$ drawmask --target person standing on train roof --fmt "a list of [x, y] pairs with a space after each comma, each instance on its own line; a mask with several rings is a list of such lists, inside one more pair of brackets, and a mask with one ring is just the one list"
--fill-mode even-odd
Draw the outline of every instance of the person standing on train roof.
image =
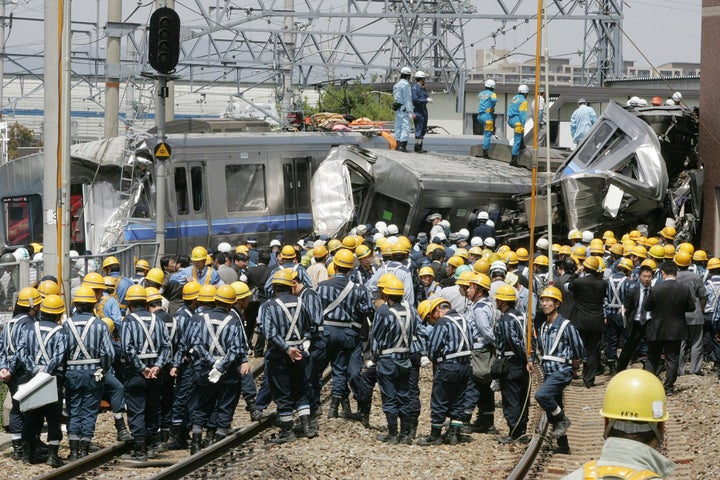
[[415, 79], [416, 83], [412, 86], [411, 95], [412, 93], [412, 101], [415, 115], [414, 120], [415, 140], [414, 153], [427, 153], [423, 148], [423, 143], [424, 137], [427, 132], [428, 118], [428, 113], [427, 104], [433, 101], [428, 95], [425, 86], [425, 82], [426, 74], [422, 71], [415, 72]]
[[528, 105], [527, 96], [529, 92], [529, 87], [523, 84], [518, 87], [518, 93], [512, 98], [507, 111], [507, 123], [509, 127], [513, 129], [513, 144], [512, 148], [510, 166], [519, 166], [518, 161], [518, 156], [520, 152], [523, 141], [525, 122], [527, 121]]
[[483, 137], [484, 135], [482, 158], [489, 159], [489, 150], [491, 146], [491, 139], [494, 131], [495, 111], [495, 107], [497, 103], [497, 96], [495, 92], [496, 82], [491, 79], [487, 79], [484, 84], [485, 89], [478, 93], [478, 99], [479, 102], [477, 119], [483, 129]]

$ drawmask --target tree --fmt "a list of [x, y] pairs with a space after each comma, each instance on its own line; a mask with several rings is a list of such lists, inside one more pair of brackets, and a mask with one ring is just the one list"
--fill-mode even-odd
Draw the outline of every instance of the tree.
[[8, 133], [8, 158], [11, 160], [18, 157], [18, 147], [26, 147], [37, 146], [39, 143], [34, 141], [34, 133], [32, 129], [27, 128], [16, 122], [9, 126]]
[[392, 94], [373, 90], [372, 85], [343, 82], [342, 83], [328, 85], [320, 96], [319, 102], [316, 111], [350, 114], [356, 118], [366, 117], [377, 121], [381, 120], [392, 121], [394, 117], [391, 107], [393, 100]]

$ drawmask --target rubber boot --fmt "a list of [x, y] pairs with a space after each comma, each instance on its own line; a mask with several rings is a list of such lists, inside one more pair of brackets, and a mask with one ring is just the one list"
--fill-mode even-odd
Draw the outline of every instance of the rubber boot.
[[556, 437], [561, 437], [566, 435], [567, 431], [571, 424], [570, 420], [565, 414], [563, 410], [555, 420], [554, 427], [551, 433], [551, 436]]
[[145, 438], [138, 438], [134, 440], [133, 452], [127, 456], [122, 457], [128, 460], [138, 462], [147, 462], [146, 449], [146, 442]]
[[311, 422], [310, 415], [300, 415], [300, 419], [303, 429], [303, 433], [305, 437], [310, 439], [316, 437], [318, 432], [313, 426]]
[[35, 462], [35, 443], [31, 441], [23, 441], [23, 453], [22, 460], [23, 464], [30, 465]]
[[416, 438], [417, 432], [418, 420], [419, 419], [415, 418], [411, 420], [411, 423], [409, 436], [412, 442]]
[[515, 167], [519, 167], [517, 155], [513, 155], [511, 158], [510, 164], [508, 165]]
[[69, 440], [69, 445], [70, 453], [68, 457], [69, 462], [70, 461], [74, 461], [78, 459], [79, 457], [79, 440]]
[[79, 450], [78, 452], [79, 458], [82, 458], [88, 455], [90, 446], [90, 441], [84, 440], [80, 440], [79, 446]]
[[327, 417], [330, 418], [338, 418], [338, 408], [342, 399], [339, 397], [332, 397], [331, 399], [331, 403], [328, 412]]
[[157, 450], [159, 441], [159, 437], [157, 433], [156, 434], [148, 435], [146, 437], [145, 454], [148, 459], [153, 459], [157, 458]]
[[460, 430], [460, 425], [450, 425], [447, 436], [444, 442], [449, 445], [457, 445], [460, 441], [458, 437]]
[[280, 422], [280, 426], [281, 430], [279, 435], [277, 437], [270, 439], [270, 443], [279, 444], [289, 443], [295, 441], [297, 438], [293, 431], [293, 421], [288, 421], [286, 422]]
[[58, 468], [64, 465], [58, 455], [59, 445], [48, 445], [48, 458], [46, 464], [54, 468]]
[[421, 139], [416, 139], [414, 146], [414, 152], [417, 153], [427, 153], [427, 151], [423, 149], [423, 140]]
[[416, 445], [425, 446], [434, 446], [441, 445], [442, 441], [441, 434], [442, 426], [437, 426], [433, 425], [430, 432], [429, 436], [423, 438], [418, 441]]
[[166, 452], [169, 448], [169, 441], [170, 433], [169, 429], [161, 429], [159, 436], [159, 441], [157, 444], [155, 449], [156, 453], [161, 453]]
[[126, 425], [124, 418], [115, 418], [114, 422], [117, 433], [116, 438], [117, 441], [121, 441], [125, 442], [133, 440], [133, 438]]
[[208, 448], [206, 447], [213, 445], [215, 442], [216, 429], [207, 429], [204, 443], [203, 444], [203, 448]]
[[617, 372], [617, 362], [614, 360], [608, 360], [608, 363], [609, 375], [615, 375]]
[[400, 141], [398, 142], [397, 143], [396, 150], [399, 151], [403, 152], [407, 152], [407, 141]]
[[401, 444], [412, 445], [412, 439], [410, 436], [411, 428], [411, 424], [409, 420], [401, 419], [400, 434], [399, 432], [398, 442]]
[[172, 425], [170, 432], [170, 441], [168, 445], [168, 449], [173, 450], [183, 450], [187, 448], [187, 440], [188, 434], [187, 429], [180, 425]]
[[482, 158], [487, 159], [489, 159], [489, 151], [485, 149], [483, 149], [482, 156]]
[[357, 416], [360, 422], [364, 427], [369, 428], [370, 426], [370, 418], [371, 404], [360, 404], [359, 402], [358, 407], [359, 412]]
[[216, 432], [214, 442], [217, 443], [221, 441], [227, 437], [227, 433], [221, 432]]
[[560, 454], [565, 454], [569, 455], [571, 453], [567, 436], [559, 436], [557, 439], [557, 446], [552, 449], [553, 453]]
[[251, 421], [256, 422], [254, 421], [259, 421], [266, 418], [271, 414], [265, 413], [257, 409], [256, 402], [254, 399], [246, 401], [246, 411], [248, 411], [250, 415]]
[[377, 435], [377, 439], [383, 442], [393, 444], [398, 444], [399, 442], [398, 429], [398, 425], [388, 425], [388, 433], [384, 435]]
[[21, 461], [23, 457], [23, 443], [21, 439], [16, 439], [18, 440], [12, 440], [13, 453], [12, 454], [12, 460], [17, 461]]
[[350, 398], [343, 398], [341, 401], [342, 412], [339, 417], [350, 420], [355, 420], [359, 418], [352, 412], [351, 405], [349, 399]]
[[200, 451], [203, 447], [202, 446], [202, 434], [200, 433], [193, 433], [191, 438], [190, 449], [190, 454], [193, 455]]

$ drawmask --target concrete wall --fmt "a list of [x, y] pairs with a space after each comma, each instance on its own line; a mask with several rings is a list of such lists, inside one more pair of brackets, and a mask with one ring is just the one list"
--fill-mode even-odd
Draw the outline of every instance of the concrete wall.
[[702, 247], [716, 255], [720, 254], [720, 239], [718, 233], [720, 190], [720, 166], [717, 161], [720, 156], [720, 117], [714, 114], [716, 108], [720, 103], [720, 91], [715, 83], [720, 76], [720, 22], [720, 0], [703, 0], [702, 7], [701, 67], [703, 72], [700, 85], [700, 155], [705, 166], [704, 175], [704, 199], [703, 228], [701, 242]]

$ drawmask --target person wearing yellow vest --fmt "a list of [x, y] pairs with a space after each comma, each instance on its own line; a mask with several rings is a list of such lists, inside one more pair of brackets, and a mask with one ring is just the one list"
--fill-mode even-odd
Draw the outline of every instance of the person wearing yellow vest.
[[183, 285], [192, 281], [196, 281], [202, 285], [210, 285], [219, 286], [223, 284], [216, 270], [210, 265], [206, 265], [208, 254], [207, 249], [201, 246], [197, 246], [192, 250], [191, 257], [192, 265], [191, 265], [180, 270], [171, 277], [171, 280]]
[[581, 468], [564, 477], [563, 480], [600, 479], [628, 479], [639, 480], [666, 479], [675, 468], [675, 464], [665, 457], [658, 451], [664, 439], [665, 423], [669, 417], [666, 406], [666, 396], [662, 383], [650, 372], [639, 369], [629, 369], [618, 373], [608, 384], [600, 415], [604, 417], [606, 440], [599, 458], [586, 464]]

